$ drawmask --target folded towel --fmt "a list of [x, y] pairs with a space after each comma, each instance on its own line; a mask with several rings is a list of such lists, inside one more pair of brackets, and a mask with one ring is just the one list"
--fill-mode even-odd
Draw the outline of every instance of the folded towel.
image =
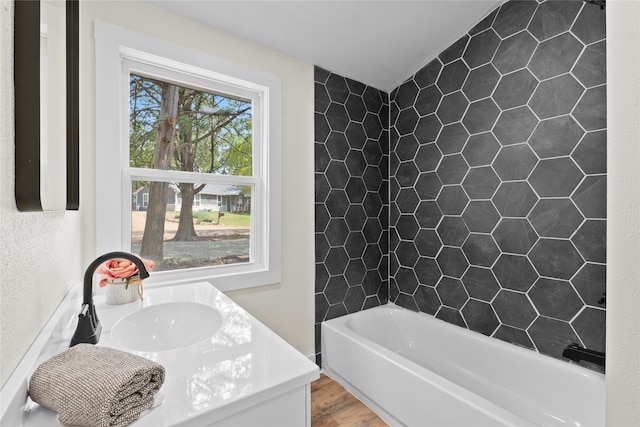
[[30, 378], [29, 387], [29, 394], [32, 400], [59, 413], [59, 421], [65, 425], [88, 426], [125, 426], [138, 419], [142, 411], [152, 407], [154, 400], [153, 396], [163, 384], [165, 372], [162, 366], [145, 358], [110, 348], [96, 346], [88, 344], [78, 344], [42, 363]]

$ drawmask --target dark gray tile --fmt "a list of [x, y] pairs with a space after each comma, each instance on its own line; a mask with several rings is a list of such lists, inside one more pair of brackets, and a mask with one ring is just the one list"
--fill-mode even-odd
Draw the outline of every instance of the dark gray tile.
[[472, 70], [469, 75], [462, 89], [467, 98], [471, 101], [475, 101], [490, 96], [495, 88], [500, 78], [500, 75], [492, 64], [487, 64], [483, 66]]
[[409, 80], [401, 85], [398, 89], [395, 100], [400, 110], [403, 110], [414, 105], [419, 89], [415, 82], [413, 80]]
[[536, 41], [528, 32], [524, 31], [503, 40], [500, 45], [492, 62], [496, 69], [503, 74], [506, 74], [522, 68], [526, 66], [537, 46]]
[[503, 39], [517, 32], [526, 28], [537, 7], [537, 1], [510, 0], [502, 5], [493, 24], [493, 28]]
[[529, 106], [537, 115], [540, 119], [544, 119], [561, 115], [567, 114], [571, 111], [582, 94], [584, 89], [577, 80], [568, 74], [566, 74], [540, 83], [529, 102]]
[[401, 239], [413, 241], [419, 229], [419, 226], [415, 219], [414, 215], [401, 215], [396, 224], [396, 228], [399, 235]]
[[[363, 256], [367, 243], [361, 231], [350, 232], [346, 229], [342, 229], [343, 236], [348, 235], [344, 244], [344, 246], [351, 259], [359, 259]], [[335, 220], [332, 220], [326, 232], [328, 238], [329, 236], [329, 229], [332, 225]]]
[[444, 66], [437, 81], [437, 86], [443, 94], [447, 94], [459, 90], [462, 86], [469, 72], [469, 69], [465, 63], [460, 59], [456, 61]]
[[503, 288], [526, 292], [539, 277], [528, 258], [524, 256], [506, 254], [502, 254], [496, 263], [492, 268], [494, 274]]
[[447, 64], [461, 57], [469, 40], [469, 36], [466, 34], [459, 39], [443, 51], [438, 57], [443, 64]]
[[333, 160], [345, 160], [346, 155], [349, 151], [349, 146], [346, 139], [344, 133], [332, 131], [329, 135], [325, 144], [330, 156]]
[[465, 190], [471, 199], [490, 199], [500, 184], [500, 180], [491, 167], [487, 166], [470, 169], [462, 184]]
[[428, 172], [435, 171], [437, 166], [442, 158], [442, 154], [436, 143], [428, 143], [420, 146], [416, 154], [415, 159], [415, 163], [418, 168], [421, 172]]
[[485, 132], [491, 130], [497, 119], [500, 112], [499, 108], [492, 99], [489, 98], [471, 103], [468, 108], [463, 120], [464, 125], [471, 134]]
[[541, 237], [546, 237], [569, 238], [581, 224], [584, 218], [569, 198], [563, 198], [561, 199], [544, 199], [540, 200], [531, 212], [528, 217], [536, 231]]
[[400, 135], [405, 135], [414, 132], [417, 123], [419, 118], [417, 112], [412, 108], [407, 108], [409, 109], [402, 110], [399, 115], [395, 126], [397, 130]]
[[344, 304], [346, 308], [349, 313], [354, 313], [361, 310], [363, 306], [366, 296], [362, 287], [363, 286], [350, 286], [344, 300]]
[[585, 134], [574, 151], [571, 155], [574, 160], [585, 173], [590, 174], [598, 174], [607, 172], [607, 134], [605, 130], [600, 131], [590, 132]]
[[428, 64], [417, 72], [414, 76], [414, 80], [420, 88], [424, 88], [435, 83], [443, 67], [439, 60], [435, 59]]
[[496, 8], [484, 18], [469, 31], [469, 35], [473, 36], [474, 35], [479, 33], [491, 27], [496, 16], [499, 10], [500, 9]]
[[460, 121], [469, 103], [461, 91], [456, 91], [443, 97], [436, 114], [444, 126], [445, 125], [455, 122]]
[[318, 66], [314, 66], [314, 80], [319, 83], [325, 83], [329, 77], [331, 73], [329, 71], [322, 68]]
[[421, 257], [417, 262], [414, 268], [415, 272], [420, 284], [424, 285], [435, 286], [441, 278], [442, 273], [435, 259], [425, 257]]
[[500, 38], [498, 36], [491, 28], [475, 35], [470, 39], [463, 57], [470, 68], [475, 68], [479, 66], [490, 62], [496, 51], [500, 42]]
[[329, 184], [324, 174], [320, 173], [315, 173], [315, 200], [318, 202], [322, 202], [325, 200], [331, 189]]
[[443, 186], [437, 198], [437, 202], [444, 215], [462, 215], [463, 212], [469, 200], [461, 185], [453, 185], [451, 186]]
[[529, 137], [538, 124], [538, 120], [527, 106], [523, 106], [511, 110], [503, 111], [493, 130], [495, 136], [502, 145], [511, 145], [526, 142]]
[[572, 197], [573, 200], [586, 218], [597, 218], [602, 219], [606, 218], [607, 210], [606, 202], [607, 200], [607, 184], [606, 175], [599, 175], [595, 176], [587, 176], [576, 190]]
[[605, 310], [587, 307], [571, 322], [571, 324], [587, 349], [605, 352], [606, 336], [606, 332], [605, 328], [606, 322], [606, 312]]
[[552, 277], [560, 279], [569, 280], [581, 267], [585, 262], [572, 243], [568, 240], [541, 238], [532, 249], [528, 256], [540, 275], [548, 277]]
[[606, 221], [602, 220], [588, 220], [583, 223], [571, 240], [585, 260], [591, 262], [606, 263]]
[[351, 204], [348, 209], [345, 215], [345, 220], [350, 231], [361, 231], [365, 224], [367, 217], [365, 211], [361, 205]]
[[421, 229], [418, 233], [414, 242], [417, 250], [421, 256], [426, 256], [433, 257], [437, 256], [442, 244], [438, 235], [433, 229]]
[[423, 285], [419, 285], [416, 291], [413, 296], [419, 311], [432, 315], [434, 315], [440, 307], [440, 301], [434, 288], [430, 286]]
[[572, 72], [583, 85], [588, 88], [606, 83], [606, 41], [602, 41], [586, 47], [582, 54], [573, 68]]
[[336, 247], [330, 249], [326, 257], [324, 262], [326, 267], [328, 271], [331, 275], [342, 275], [344, 272], [349, 260], [348, 255], [343, 247]]
[[349, 119], [344, 105], [332, 102], [328, 108], [326, 114], [326, 118], [328, 122], [331, 129], [340, 132], [344, 132], [349, 122]]
[[395, 279], [397, 283], [399, 290], [410, 295], [416, 290], [418, 286], [418, 282], [413, 270], [413, 269], [401, 267], [396, 274]]
[[582, 180], [584, 175], [569, 157], [559, 157], [561, 158], [545, 159], [540, 161], [531, 174], [529, 178], [530, 183], [540, 197], [566, 197], [570, 195]]
[[[327, 239], [331, 246], [344, 246], [348, 235], [349, 235], [349, 231], [345, 222], [343, 218], [332, 218], [329, 222], [324, 232]], [[364, 238], [362, 238], [363, 245], [364, 247]]]
[[526, 219], [508, 218], [503, 218], [496, 227], [492, 234], [500, 248], [504, 252], [514, 254], [527, 254], [537, 241], [538, 237], [534, 230]]
[[366, 114], [366, 108], [363, 100], [361, 96], [350, 94], [345, 102], [345, 106], [347, 110], [348, 115], [351, 120], [361, 122], [364, 118]]
[[463, 214], [463, 218], [470, 231], [475, 232], [491, 233], [499, 221], [501, 217], [490, 200], [471, 200], [467, 206]]
[[329, 134], [330, 130], [331, 130], [324, 114], [316, 113], [314, 115], [314, 124], [315, 128], [314, 137], [315, 142], [321, 143], [325, 142]]
[[528, 332], [539, 352], [559, 359], [562, 357], [562, 351], [570, 344], [580, 341], [568, 322], [552, 319], [540, 315], [529, 328]]
[[418, 176], [419, 172], [414, 162], [409, 161], [407, 162], [402, 162], [399, 167], [396, 176], [396, 178], [401, 187], [410, 187], [414, 185]]
[[378, 141], [371, 139], [365, 143], [365, 145], [363, 148], [363, 153], [368, 164], [376, 166], [379, 165], [382, 158], [382, 149]]
[[507, 342], [523, 347], [535, 350], [534, 344], [533, 343], [526, 332], [520, 329], [515, 328], [502, 324], [494, 334], [493, 337], [501, 340]]
[[531, 136], [529, 143], [533, 149], [540, 158], [556, 157], [570, 154], [584, 133], [582, 129], [571, 116], [567, 115], [541, 121]]
[[377, 114], [373, 114], [368, 112], [365, 117], [363, 123], [366, 135], [372, 139], [378, 139], [382, 133], [382, 124], [380, 120], [380, 116]]
[[441, 161], [439, 167], [438, 165], [437, 173], [443, 184], [460, 184], [469, 169], [469, 167], [465, 161], [461, 154], [454, 154], [452, 155], [444, 156]]
[[353, 149], [359, 149], [363, 147], [365, 143], [367, 138], [362, 124], [354, 122], [350, 122], [345, 132], [346, 137], [348, 141], [349, 146]]
[[[461, 217], [451, 216], [444, 216], [437, 228], [437, 233], [444, 244], [450, 246], [462, 246], [462, 245], [469, 235], [469, 230]], [[434, 256], [436, 255], [423, 254], [429, 256]]]
[[581, 8], [582, 3], [575, 1], [548, 1], [541, 4], [537, 10], [528, 26], [528, 30], [540, 41], [553, 37], [568, 30], [571, 26]]
[[[316, 262], [324, 262], [330, 248], [329, 244], [326, 239], [323, 232], [318, 232], [320, 233], [315, 233], [315, 256]], [[319, 280], [319, 277], [316, 279]], [[327, 275], [328, 278], [328, 272]]]
[[400, 190], [397, 194], [396, 202], [397, 206], [401, 213], [414, 213], [414, 212], [420, 201], [420, 200], [413, 188], [406, 188]]
[[435, 200], [428, 201], [421, 201], [416, 210], [415, 215], [417, 220], [421, 227], [426, 228], [436, 228], [443, 215]]
[[537, 317], [537, 313], [526, 294], [503, 289], [498, 294], [491, 304], [496, 312], [501, 322], [509, 326], [522, 329], [526, 329]]
[[528, 294], [537, 310], [541, 315], [567, 321], [571, 320], [578, 312], [583, 307], [583, 303], [569, 282], [561, 280], [554, 280], [546, 278], [540, 278], [528, 292]]
[[419, 144], [417, 140], [413, 134], [408, 134], [400, 137], [395, 149], [395, 153], [401, 161], [411, 160], [415, 157]]
[[347, 78], [346, 81], [349, 88], [349, 91], [353, 94], [362, 96], [367, 87], [366, 85], [360, 82]]
[[584, 47], [574, 36], [567, 32], [544, 42], [539, 44], [530, 61], [528, 67], [538, 79], [543, 80], [558, 76], [570, 71], [581, 52]]
[[328, 107], [331, 102], [331, 100], [324, 84], [316, 82], [314, 85], [314, 111], [317, 113], [325, 113]]
[[436, 116], [435, 113], [427, 116], [420, 118], [416, 127], [415, 131], [415, 135], [419, 142], [422, 144], [435, 141], [438, 136], [442, 127], [442, 124]]
[[495, 277], [490, 269], [474, 266], [470, 266], [463, 276], [462, 281], [470, 297], [490, 302], [500, 290], [500, 287]]
[[443, 127], [436, 141], [436, 143], [444, 155], [461, 152], [469, 136], [469, 135], [465, 128], [459, 123], [454, 123]]
[[424, 116], [435, 112], [442, 98], [442, 94], [436, 85], [431, 85], [419, 91], [414, 107], [420, 116]]
[[584, 7], [570, 30], [585, 44], [589, 44], [604, 39], [606, 34], [606, 11], [594, 6], [584, 5], [590, 7]]
[[452, 247], [444, 246], [441, 250], [436, 259], [440, 269], [444, 275], [457, 278], [461, 278], [469, 265], [461, 249], [456, 247]]
[[442, 183], [435, 172], [428, 172], [426, 173], [421, 173], [416, 182], [415, 189], [417, 193], [421, 200], [435, 200], [439, 193], [442, 187]]
[[503, 182], [493, 196], [492, 201], [502, 216], [511, 217], [526, 217], [538, 200], [538, 198], [533, 191], [527, 182], [522, 181], [516, 182]]
[[333, 160], [328, 165], [326, 174], [330, 184], [332, 188], [336, 188], [343, 189], [348, 181], [349, 177], [349, 173], [344, 162], [340, 161]]
[[528, 101], [538, 84], [538, 80], [526, 69], [523, 69], [503, 76], [496, 88], [492, 96], [495, 101], [502, 110], [520, 106], [525, 105]]
[[586, 263], [572, 279], [571, 281], [578, 293], [586, 304], [597, 307], [605, 307], [607, 302], [601, 300], [606, 291], [606, 266], [603, 264], [598, 264]]
[[488, 303], [476, 300], [469, 300], [462, 310], [462, 314], [467, 324], [469, 329], [483, 334], [490, 337], [500, 324], [496, 316], [491, 307]]
[[606, 86], [600, 86], [598, 87], [588, 89], [573, 111], [573, 115], [584, 128], [588, 131], [602, 129], [606, 128], [607, 123], [606, 94]]
[[445, 306], [441, 306], [441, 307], [437, 314], [436, 313], [436, 318], [458, 326], [466, 328], [467, 326], [459, 310], [451, 308]]
[[[345, 159], [345, 163], [349, 172], [352, 177], [357, 177], [361, 178], [365, 171], [367, 166], [367, 162], [361, 150], [350, 150]], [[363, 188], [365, 183], [362, 183]]]
[[331, 160], [331, 158], [326, 148], [325, 144], [321, 143], [314, 143], [314, 154], [315, 164], [314, 166], [315, 172], [323, 173], [327, 168]]
[[398, 296], [395, 302], [395, 303], [404, 308], [417, 312], [418, 308], [413, 297], [410, 295], [401, 292]]
[[460, 280], [448, 277], [443, 277], [437, 285], [435, 289], [443, 304], [450, 307], [458, 309], [462, 308], [467, 301], [469, 297], [467, 294], [465, 289]]
[[335, 73], [331, 73], [326, 82], [325, 85], [329, 95], [330, 99], [334, 102], [343, 104], [346, 100], [349, 94], [349, 90], [345, 78]]
[[510, 180], [525, 180], [536, 164], [538, 160], [536, 156], [527, 144], [519, 144], [510, 146], [502, 147], [498, 155], [493, 163], [493, 167], [501, 180], [505, 181]]
[[472, 233], [465, 242], [462, 248], [470, 264], [474, 266], [491, 267], [500, 254], [500, 250], [493, 239], [490, 234], [484, 234]]
[[476, 166], [481, 166], [490, 165], [493, 161], [500, 148], [500, 145], [491, 132], [481, 133], [470, 137], [462, 152], [467, 162], [471, 167]]

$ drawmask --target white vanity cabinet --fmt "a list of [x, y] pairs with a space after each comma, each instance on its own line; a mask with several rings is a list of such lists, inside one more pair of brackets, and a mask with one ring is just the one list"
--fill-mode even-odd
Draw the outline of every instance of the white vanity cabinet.
[[[164, 385], [155, 396], [155, 404], [131, 425], [140, 426], [154, 426], [295, 427], [310, 426], [310, 383], [319, 377], [319, 368], [307, 358], [210, 284], [204, 282], [184, 285], [145, 288], [144, 301], [116, 306], [105, 305], [103, 295], [96, 298], [96, 310], [103, 326], [99, 345], [115, 348], [149, 358], [164, 366], [166, 373]], [[0, 397], [1, 405], [0, 426], [45, 426], [58, 425], [57, 414], [30, 401], [26, 394], [28, 379], [39, 364], [66, 349], [76, 327], [77, 315], [81, 306], [81, 292], [76, 290], [67, 296], [2, 390]], [[172, 307], [181, 306], [175, 302], [206, 304], [216, 309], [222, 318], [219, 328], [211, 336], [199, 337], [196, 342], [166, 351], [149, 351], [127, 347], [127, 341], [118, 336], [118, 322], [153, 306], [158, 306], [151, 310], [168, 316]]]

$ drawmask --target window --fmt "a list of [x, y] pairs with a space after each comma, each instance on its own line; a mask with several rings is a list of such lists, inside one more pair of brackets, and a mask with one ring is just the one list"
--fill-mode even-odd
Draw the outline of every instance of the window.
[[[220, 289], [225, 290], [278, 282], [280, 273], [279, 80], [274, 76], [226, 62], [208, 55], [172, 45], [120, 28], [98, 22], [96, 26], [96, 100], [96, 207], [96, 236], [98, 253], [119, 249], [132, 252], [156, 261], [158, 266], [149, 283], [209, 280]], [[129, 203], [139, 195], [142, 203]], [[120, 176], [119, 185], [114, 185], [115, 176]]]

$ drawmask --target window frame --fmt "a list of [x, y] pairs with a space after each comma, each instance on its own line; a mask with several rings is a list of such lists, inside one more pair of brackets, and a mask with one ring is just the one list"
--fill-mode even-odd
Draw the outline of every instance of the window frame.
[[[199, 182], [200, 174], [180, 171], [162, 171], [132, 168], [129, 164], [129, 72], [170, 80], [179, 84], [252, 99], [253, 117], [261, 137], [253, 142], [253, 177], [214, 175], [210, 182], [252, 186], [251, 243], [251, 262], [244, 263], [157, 272], [144, 282], [149, 284], [184, 283], [207, 280], [223, 291], [277, 283], [281, 280], [281, 216], [280, 173], [281, 107], [280, 80], [277, 76], [230, 62], [214, 56], [170, 43], [127, 29], [96, 21], [94, 30], [96, 53], [95, 82], [96, 100], [96, 254], [117, 250], [130, 250], [131, 208], [131, 180], [154, 178], [179, 182]], [[112, 141], [119, 141], [117, 150]], [[119, 185], [114, 185], [114, 179], [119, 179]]]

